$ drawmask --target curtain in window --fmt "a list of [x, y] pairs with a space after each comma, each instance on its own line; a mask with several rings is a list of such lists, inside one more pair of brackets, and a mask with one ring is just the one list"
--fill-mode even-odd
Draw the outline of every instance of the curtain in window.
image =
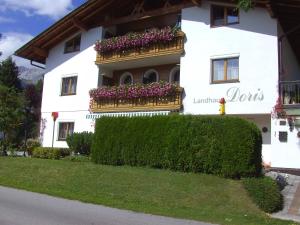
[[60, 123], [59, 126], [59, 139], [63, 140], [67, 138], [67, 136], [73, 134], [74, 130], [74, 123]]
[[227, 80], [237, 80], [239, 76], [239, 62], [238, 58], [233, 58], [235, 59], [228, 59], [227, 62]]
[[68, 79], [64, 78], [63, 80], [62, 87], [62, 94], [68, 94], [69, 90], [68, 89]]
[[224, 80], [224, 60], [214, 60], [213, 63], [213, 81], [217, 81]]
[[71, 79], [71, 90], [70, 90], [72, 94], [75, 94], [76, 92], [77, 78], [78, 77], [69, 78]]

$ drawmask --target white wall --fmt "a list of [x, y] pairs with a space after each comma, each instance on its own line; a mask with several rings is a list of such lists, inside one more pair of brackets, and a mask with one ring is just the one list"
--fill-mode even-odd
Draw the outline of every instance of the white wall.
[[[271, 134], [272, 141], [272, 145], [271, 166], [273, 167], [296, 168], [300, 168], [300, 138], [298, 138], [297, 134], [300, 130], [300, 127], [294, 127], [290, 131], [290, 127], [288, 124], [287, 120], [283, 119], [273, 119], [272, 122], [272, 136]], [[287, 143], [279, 141], [279, 131], [283, 131], [288, 133], [288, 141]], [[286, 125], [280, 125], [280, 121], [286, 121]]]
[[[282, 67], [283, 72], [282, 76], [282, 80], [287, 81], [291, 81], [300, 80], [300, 65], [296, 58], [294, 53], [288, 40], [288, 36], [284, 36], [286, 37], [282, 38], [282, 63], [283, 69]], [[281, 26], [278, 23], [278, 38], [279, 38], [283, 35], [283, 31]]]
[[[187, 114], [219, 114], [219, 105], [217, 102], [213, 103], [202, 103], [205, 101], [218, 100], [223, 97], [227, 100], [226, 109], [226, 114], [269, 114], [276, 102], [277, 96], [278, 65], [277, 24], [276, 20], [272, 19], [265, 9], [257, 8], [248, 12], [240, 11], [240, 23], [235, 25], [211, 28], [210, 23], [210, 4], [204, 1], [200, 8], [196, 7], [188, 8], [182, 10], [182, 30], [186, 33], [185, 54], [181, 59], [181, 77], [180, 84], [185, 90], [186, 95], [184, 99], [184, 112]], [[217, 58], [226, 57], [229, 56], [239, 56], [239, 83], [211, 84], [211, 58]], [[239, 93], [233, 102], [229, 102], [231, 96], [233, 89], [239, 89]], [[252, 100], [254, 96], [257, 96], [256, 100]], [[241, 97], [242, 101], [238, 98]]]
[[[93, 88], [97, 87], [98, 77], [98, 68], [95, 64], [96, 56], [96, 52], [94, 49], [94, 43], [102, 37], [102, 28], [95, 28], [81, 34], [81, 47], [79, 52], [64, 54], [64, 45], [66, 40], [53, 48], [49, 53], [46, 65], [46, 73], [44, 79], [44, 85], [42, 107], [42, 119], [47, 119], [47, 124], [44, 133], [43, 146], [51, 146], [52, 138], [53, 122], [51, 116], [51, 112], [59, 112], [59, 117], [57, 121], [57, 130], [58, 128], [58, 123], [62, 121], [65, 122], [75, 122], [75, 132], [86, 131], [90, 130], [89, 120], [86, 120], [85, 115], [89, 113], [89, 90]], [[68, 96], [60, 96], [61, 92], [61, 85], [62, 77], [73, 75], [73, 74], [78, 76], [77, 81], [77, 91], [76, 95]], [[59, 142], [55, 141], [55, 147], [65, 147], [67, 146], [65, 142]], [[57, 140], [58, 134], [56, 129], [55, 140]]]

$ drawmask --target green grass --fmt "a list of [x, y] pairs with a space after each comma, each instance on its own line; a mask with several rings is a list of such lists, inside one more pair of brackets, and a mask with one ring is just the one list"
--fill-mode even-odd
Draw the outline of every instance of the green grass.
[[117, 167], [96, 165], [89, 162], [73, 162], [65, 160], [57, 160], [33, 159], [0, 157], [0, 185], [8, 186], [51, 195], [109, 206], [119, 208], [160, 215], [197, 220], [226, 225], [232, 224], [237, 225], [253, 225], [266, 224], [279, 225], [296, 224], [291, 222], [271, 219], [254, 205], [246, 193], [240, 181], [231, 180], [209, 175], [175, 172], [145, 168]]

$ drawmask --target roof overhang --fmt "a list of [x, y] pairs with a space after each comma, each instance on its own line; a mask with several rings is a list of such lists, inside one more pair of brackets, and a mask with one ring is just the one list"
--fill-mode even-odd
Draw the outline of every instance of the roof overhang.
[[[98, 26], [107, 26], [135, 21], [166, 14], [178, 12], [183, 8], [194, 6], [201, 6], [201, 0], [162, 0], [166, 3], [163, 9], [146, 11], [140, 11], [127, 15], [122, 15], [122, 14], [123, 12], [135, 10], [141, 1], [142, 0], [89, 0], [54, 24], [33, 39], [15, 52], [15, 55], [24, 58], [40, 63], [45, 64], [49, 51], [52, 48], [62, 41], [80, 31], [85, 31]], [[270, 16], [278, 18], [279, 21], [283, 29], [286, 33], [298, 26], [300, 27], [300, 4], [299, 0], [255, 0], [256, 6], [265, 7], [269, 10]], [[288, 39], [289, 39], [293, 49], [300, 60], [300, 29], [288, 34]], [[234, 0], [215, 0], [215, 1], [234, 3]], [[115, 15], [117, 14], [122, 16], [117, 17]], [[170, 4], [170, 2], [175, 2], [175, 4]]]

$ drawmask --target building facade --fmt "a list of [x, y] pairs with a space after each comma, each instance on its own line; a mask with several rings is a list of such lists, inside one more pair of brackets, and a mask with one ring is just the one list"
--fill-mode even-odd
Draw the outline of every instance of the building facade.
[[[133, 5], [124, 1], [124, 13], [117, 12], [114, 16], [103, 9], [116, 9], [115, 6], [91, 0], [54, 25], [51, 30], [38, 37], [17, 51], [17, 55], [45, 64], [45, 70], [41, 125], [41, 137], [43, 146], [66, 147], [65, 137], [72, 132], [94, 131], [95, 119], [104, 116], [113, 116], [166, 115], [172, 112], [183, 114], [206, 115], [219, 115], [219, 99], [226, 98], [226, 115], [238, 116], [254, 122], [261, 129], [263, 138], [263, 161], [273, 167], [300, 168], [300, 115], [298, 111], [300, 100], [300, 85], [299, 81], [300, 69], [295, 43], [291, 45], [280, 19], [272, 14], [272, 9], [265, 5], [260, 5], [248, 11], [240, 10], [230, 3], [215, 1], [162, 1], [155, 3], [148, 1], [140, 1]], [[90, 90], [104, 87], [152, 83], [161, 81], [176, 85], [177, 89], [171, 96], [128, 99], [91, 99]], [[157, 32], [172, 36], [167, 40], [150, 42], [146, 47], [137, 42], [134, 48], [113, 50], [103, 44], [95, 51], [95, 43], [100, 40], [108, 40], [112, 37], [126, 37], [129, 33], [134, 34]], [[88, 9], [97, 4], [103, 8], [102, 16], [91, 15]], [[43, 48], [43, 42], [52, 41], [51, 33], [60, 32], [64, 34], [50, 45]], [[67, 33], [63, 24], [69, 21], [73, 24]], [[58, 112], [58, 117], [54, 125], [53, 112]], [[170, 30], [175, 27], [177, 32]]]

